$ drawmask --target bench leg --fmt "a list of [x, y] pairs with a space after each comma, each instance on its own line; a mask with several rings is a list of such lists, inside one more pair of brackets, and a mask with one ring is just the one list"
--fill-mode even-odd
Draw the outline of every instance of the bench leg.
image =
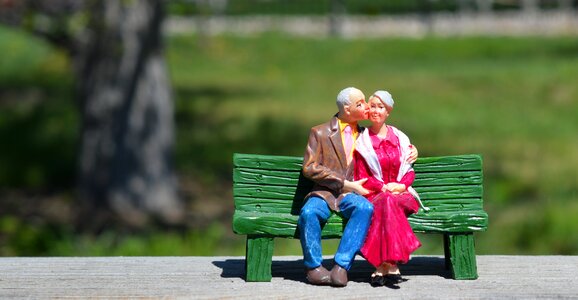
[[460, 233], [458, 234], [444, 234], [444, 245], [446, 264], [451, 270], [453, 278], [462, 280], [467, 279], [478, 279], [474, 239], [473, 233]]
[[255, 282], [270, 282], [272, 277], [271, 271], [273, 250], [274, 243], [273, 238], [257, 236], [247, 236], [246, 251], [246, 281]]

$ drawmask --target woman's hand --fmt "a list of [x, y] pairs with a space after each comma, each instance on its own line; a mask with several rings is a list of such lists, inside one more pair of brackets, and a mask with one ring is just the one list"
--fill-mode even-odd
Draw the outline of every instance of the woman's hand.
[[408, 158], [407, 157], [407, 162], [411, 164], [415, 162], [417, 160], [418, 156], [418, 152], [416, 147], [410, 144], [409, 147], [411, 152]]
[[388, 191], [394, 194], [397, 194], [402, 193], [406, 191], [406, 187], [404, 184], [392, 182], [391, 183], [385, 184], [382, 189], [383, 193], [384, 192]]

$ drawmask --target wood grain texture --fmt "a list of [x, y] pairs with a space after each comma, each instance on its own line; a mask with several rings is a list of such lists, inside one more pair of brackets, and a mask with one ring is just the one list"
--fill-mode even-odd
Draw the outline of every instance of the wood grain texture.
[[[450, 169], [456, 171], [478, 170], [482, 168], [482, 160], [480, 155], [474, 154], [468, 154], [466, 155], [460, 155], [437, 157], [420, 157], [414, 164], [414, 169], [418, 172], [436, 172]], [[280, 170], [293, 170], [300, 169], [302, 164], [302, 157], [284, 156], [259, 155], [255, 154], [245, 154], [235, 153], [233, 156], [233, 163], [234, 167], [242, 167], [259, 169]]]
[[[234, 184], [233, 191], [236, 212], [234, 216], [233, 227], [235, 232], [241, 234], [253, 234], [292, 237], [298, 237], [296, 230], [296, 222], [304, 197], [310, 190], [312, 183], [301, 175], [302, 157], [277, 156], [246, 154], [235, 154], [233, 160], [235, 165], [233, 173]], [[420, 158], [414, 165], [416, 172], [416, 188], [422, 201], [431, 211], [427, 212], [422, 210], [417, 214], [410, 217], [410, 222], [416, 232], [443, 232], [482, 231], [487, 228], [487, 213], [483, 210], [482, 161], [480, 155], [456, 155], [456, 156]], [[325, 229], [329, 236], [339, 236], [339, 227], [329, 221]]]
[[[273, 199], [287, 200], [291, 201], [295, 199], [301, 200], [311, 189], [301, 186], [283, 186], [263, 185], [239, 183], [235, 183], [233, 190], [234, 197], [249, 197]], [[422, 200], [450, 199], [457, 198], [475, 198], [482, 199], [483, 190], [481, 185], [455, 185], [451, 186], [428, 186], [415, 188]]]
[[[297, 223], [299, 213], [304, 198], [311, 188], [313, 183], [301, 175], [302, 157], [256, 155], [248, 154], [234, 154], [233, 193], [235, 201], [235, 212], [233, 218], [233, 232], [248, 235], [247, 250], [247, 281], [270, 281], [270, 273], [271, 257], [268, 253], [271, 242], [264, 239], [274, 237], [299, 238]], [[415, 188], [428, 211], [421, 210], [408, 218], [414, 232], [435, 232], [445, 234], [445, 245], [446, 261], [455, 279], [472, 279], [477, 277], [475, 261], [475, 251], [472, 232], [486, 230], [488, 223], [488, 215], [483, 209], [483, 188], [482, 161], [480, 155], [459, 155], [455, 156], [421, 158], [413, 165], [416, 172]], [[323, 227], [322, 238], [332, 238], [341, 236], [346, 221], [334, 213]]]
[[262, 169], [281, 170], [293, 170], [300, 169], [303, 161], [302, 157], [282, 156], [259, 155], [255, 154], [245, 154], [235, 153], [233, 156], [233, 167], [242, 167]]
[[[245, 256], [165, 257], [0, 257], [0, 299], [59, 299], [63, 298], [86, 299], [304, 299], [328, 298], [335, 299], [559, 299], [576, 299], [578, 294], [578, 256], [537, 256], [477, 255], [477, 262], [479, 278], [475, 280], [450, 280], [451, 273], [444, 269], [444, 256], [412, 256], [408, 264], [400, 266], [403, 277], [409, 280], [400, 284], [400, 289], [372, 288], [368, 282], [373, 269], [370, 264], [358, 256], [348, 274], [350, 282], [343, 288], [314, 286], [306, 283], [301, 255], [273, 257], [271, 282], [245, 282]], [[329, 269], [332, 265], [332, 256], [326, 256], [323, 263]]]
[[474, 241], [473, 233], [468, 233], [464, 234], [444, 234], [444, 243], [447, 248], [446, 253], [448, 253], [451, 266], [450, 267], [453, 278], [462, 280], [466, 279], [469, 280], [478, 278]]
[[[301, 204], [301, 200], [297, 203], [289, 201], [284, 201], [277, 199], [260, 198], [252, 197], [236, 197], [235, 208], [236, 210], [269, 213], [284, 213], [298, 215]], [[475, 210], [483, 210], [480, 198], [456, 198], [454, 199], [442, 199], [434, 201], [424, 201], [432, 213], [433, 212]]]
[[251, 236], [247, 236], [246, 255], [247, 256], [246, 263], [246, 281], [251, 282], [256, 282], [271, 281], [271, 267], [274, 243], [273, 238], [269, 237]]
[[[439, 233], [484, 231], [487, 227], [487, 214], [482, 211], [464, 211], [455, 214], [437, 213], [418, 214], [410, 216], [409, 220], [414, 231], [419, 232], [441, 232]], [[252, 212], [236, 211], [233, 218], [233, 229], [236, 234], [247, 234], [266, 235], [284, 237], [299, 237], [297, 229], [297, 223], [298, 215], [292, 215], [281, 213], [258, 213]], [[338, 215], [333, 215], [324, 226], [322, 233], [325, 237], [334, 236], [341, 236], [341, 230], [344, 223]]]
[[[233, 179], [235, 183], [241, 183], [265, 185], [272, 185], [293, 186], [298, 185], [300, 179], [304, 180], [301, 176], [301, 169], [289, 170], [275, 170], [247, 168], [238, 167], [233, 169]], [[412, 186], [416, 187], [427, 186], [456, 185], [474, 184], [478, 185], [482, 183], [482, 174], [481, 170], [458, 171], [451, 171], [447, 170], [445, 171], [416, 173], [416, 178]]]
[[[233, 231], [238, 234], [272, 236], [290, 238], [298, 238], [299, 234], [297, 227], [298, 216], [285, 214], [274, 213], [266, 214], [247, 212], [236, 211], [233, 220]], [[341, 237], [345, 221], [337, 215], [332, 215], [323, 227], [322, 234], [323, 238], [337, 237]]]

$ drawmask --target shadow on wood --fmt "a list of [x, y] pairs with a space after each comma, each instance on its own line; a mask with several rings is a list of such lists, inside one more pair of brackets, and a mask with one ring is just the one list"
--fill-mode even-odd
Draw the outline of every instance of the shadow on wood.
[[[445, 260], [441, 257], [430, 257], [425, 256], [421, 257], [413, 257], [407, 264], [399, 266], [403, 275], [422, 276], [439, 276], [447, 279], [451, 279], [451, 272], [445, 268]], [[304, 264], [302, 259], [282, 260], [275, 258], [272, 263], [272, 276], [275, 278], [281, 278], [292, 281], [305, 282]], [[245, 259], [225, 259], [227, 260], [213, 261], [212, 264], [221, 269], [221, 278], [238, 278], [245, 279]], [[363, 259], [357, 258], [353, 264], [348, 274], [350, 281], [359, 282], [368, 282], [371, 274], [374, 270], [373, 266]], [[333, 265], [333, 259], [324, 259], [323, 266], [330, 270]]]

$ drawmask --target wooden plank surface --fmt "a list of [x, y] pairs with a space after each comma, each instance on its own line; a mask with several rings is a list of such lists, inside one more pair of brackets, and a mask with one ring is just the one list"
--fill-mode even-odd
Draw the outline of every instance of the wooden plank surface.
[[302, 157], [288, 156], [246, 154], [235, 153], [233, 156], [233, 163], [234, 167], [238, 167], [257, 168], [262, 169], [285, 170], [297, 170], [301, 169], [303, 159]]
[[[418, 158], [414, 165], [415, 172], [436, 172], [448, 170], [457, 171], [479, 170], [482, 169], [482, 160], [480, 155], [474, 154], [459, 155], [436, 157], [426, 157]], [[301, 168], [302, 162], [302, 157], [286, 156], [261, 155], [255, 154], [245, 154], [235, 153], [233, 156], [233, 163], [234, 167], [240, 167], [264, 169], [277, 170], [297, 170]]]
[[[301, 164], [302, 159], [300, 157], [278, 156], [271, 156], [248, 154], [235, 154], [233, 159], [235, 167], [233, 171], [234, 187], [242, 187], [254, 184], [261, 186], [271, 186], [283, 188], [283, 186], [294, 187], [299, 184], [312, 185], [308, 180], [300, 176]], [[416, 172], [416, 179], [413, 186], [426, 188], [434, 186], [475, 185], [480, 186], [482, 183], [482, 163], [480, 155], [455, 155], [457, 156], [431, 157], [420, 158], [414, 165]]]
[[[304, 180], [300, 175], [300, 170], [273, 170], [265, 169], [243, 168], [238, 167], [233, 169], [233, 179], [235, 184], [244, 183], [249, 184], [270, 185], [293, 186], [297, 185], [300, 180]], [[482, 184], [482, 169], [474, 171], [456, 171], [434, 172], [429, 172], [417, 173], [415, 181], [412, 185], [413, 187], [428, 186], [453, 185]]]
[[[400, 284], [400, 289], [395, 290], [384, 287], [372, 288], [367, 281], [373, 269], [364, 261], [358, 258], [349, 273], [350, 284], [343, 288], [313, 286], [305, 283], [301, 256], [273, 257], [273, 278], [271, 282], [250, 283], [244, 281], [244, 257], [108, 257], [0, 258], [0, 299], [23, 298], [41, 299], [70, 297], [75, 298], [157, 298], [170, 299], [176, 298], [191, 299], [312, 299], [316, 298], [347, 299], [357, 298], [366, 299], [548, 299], [556, 298], [576, 299], [578, 295], [578, 256], [477, 256], [479, 278], [475, 280], [459, 281], [448, 279], [449, 274], [444, 268], [444, 259], [440, 256], [423, 256], [413, 257], [408, 264], [400, 268], [407, 281]], [[328, 267], [332, 266], [331, 260], [328, 256], [324, 263]]]
[[[488, 221], [488, 216], [485, 211], [475, 210], [465, 210], [450, 214], [442, 212], [421, 212], [417, 214], [411, 215], [408, 219], [412, 227], [415, 232], [461, 232], [484, 231], [487, 229]], [[250, 212], [236, 210], [234, 214], [233, 219], [233, 231], [238, 234], [268, 235], [278, 237], [292, 237], [296, 236], [298, 215], [291, 215], [284, 213], [272, 213]], [[328, 236], [340, 236], [343, 222], [336, 215], [332, 215], [323, 228], [322, 234]]]
[[[284, 213], [298, 215], [300, 211], [301, 205], [297, 205], [291, 201], [285, 201], [277, 199], [258, 198], [246, 197], [235, 197], [235, 210], [269, 213]], [[456, 199], [445, 199], [433, 201], [423, 201], [431, 210], [432, 212], [441, 211], [453, 211], [453, 212], [465, 210], [483, 210], [483, 206], [480, 198], [458, 198]]]
[[[295, 186], [279, 186], [236, 183], [233, 188], [233, 193], [234, 197], [247, 197], [288, 200], [303, 199], [311, 189], [306, 189]], [[448, 199], [463, 198], [474, 198], [481, 199], [483, 192], [483, 187], [480, 185], [462, 185], [458, 186], [441, 186], [417, 187], [415, 188], [422, 200]]]

